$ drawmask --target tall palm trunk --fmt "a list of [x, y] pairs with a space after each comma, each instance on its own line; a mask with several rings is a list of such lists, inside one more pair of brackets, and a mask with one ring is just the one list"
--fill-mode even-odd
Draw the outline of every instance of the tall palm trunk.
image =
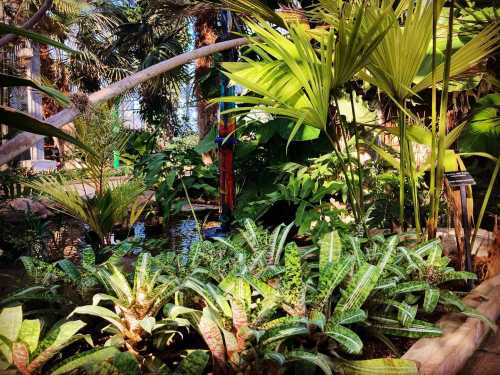
[[[209, 74], [214, 62], [213, 56], [204, 56], [195, 60], [195, 93], [197, 104], [197, 120], [198, 132], [200, 139], [203, 139], [209, 132], [212, 127], [216, 125], [217, 119], [218, 107], [214, 105], [209, 106], [208, 99], [202, 89], [202, 80]], [[195, 22], [195, 32], [196, 36], [195, 43], [195, 49], [216, 43], [217, 35], [216, 29], [217, 25], [217, 12], [214, 10], [208, 10], [198, 15]], [[202, 156], [204, 164], [212, 164], [212, 156], [207, 153]]]

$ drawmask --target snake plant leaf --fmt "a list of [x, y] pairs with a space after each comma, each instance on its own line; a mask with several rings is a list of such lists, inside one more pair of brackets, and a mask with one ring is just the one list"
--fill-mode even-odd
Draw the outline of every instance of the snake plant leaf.
[[26, 344], [28, 348], [30, 353], [34, 352], [38, 346], [39, 341], [41, 332], [41, 323], [39, 319], [34, 320], [30, 320], [26, 319], [27, 320], [23, 320], [19, 334], [18, 340]]
[[54, 88], [49, 86], [47, 86], [30, 79], [14, 76], [4, 73], [0, 73], [0, 87], [14, 87], [25, 86], [32, 87], [44, 93], [50, 97], [54, 99], [60, 104], [64, 106], [68, 106], [72, 103], [69, 98], [61, 92]]
[[404, 293], [410, 293], [418, 291], [424, 291], [428, 287], [428, 283], [424, 281], [410, 281], [408, 282], [404, 282], [399, 284], [395, 287], [389, 289], [385, 291], [387, 295], [391, 296]]
[[364, 263], [353, 276], [346, 289], [335, 308], [335, 313], [342, 313], [346, 311], [358, 309], [362, 306], [376, 285], [381, 274], [381, 270], [376, 266], [366, 263]]
[[338, 342], [342, 350], [350, 354], [360, 354], [362, 351], [363, 343], [357, 334], [353, 331], [341, 325], [337, 324], [327, 324], [325, 330], [325, 334], [333, 339]]
[[98, 362], [103, 362], [117, 354], [120, 353], [116, 347], [111, 346], [107, 347], [103, 347], [95, 348], [85, 352], [77, 354], [68, 358], [63, 361], [59, 363], [47, 372], [51, 375], [58, 375], [66, 373], [84, 366], [88, 364], [92, 364]]
[[366, 320], [368, 315], [364, 310], [360, 309], [349, 310], [349, 311], [334, 313], [330, 319], [332, 323], [343, 325], [358, 323]]
[[78, 53], [78, 52], [70, 48], [64, 44], [49, 38], [41, 34], [28, 30], [11, 25], [0, 22], [0, 35], [5, 34], [14, 34], [19, 36], [28, 38], [34, 41], [44, 44], [50, 45], [54, 47], [58, 48], [70, 53]]
[[440, 290], [436, 288], [427, 288], [425, 292], [423, 306], [423, 310], [427, 313], [432, 313], [435, 309], [439, 301], [440, 294]]
[[417, 366], [415, 362], [410, 360], [391, 358], [382, 358], [378, 359], [352, 361], [343, 360], [339, 363], [344, 375], [364, 375], [368, 374], [373, 375], [417, 375], [419, 374]]
[[45, 136], [60, 138], [85, 150], [94, 156], [94, 151], [80, 141], [70, 135], [46, 122], [40, 120], [16, 109], [0, 105], [0, 116], [4, 124], [11, 128]]
[[295, 361], [302, 361], [310, 363], [314, 365], [320, 369], [325, 375], [333, 375], [332, 369], [333, 365], [331, 359], [327, 356], [323, 354], [319, 353], [313, 353], [305, 351], [299, 350], [295, 350], [287, 353], [286, 357], [290, 360]]
[[321, 238], [319, 242], [320, 251], [319, 256], [319, 267], [320, 275], [328, 263], [332, 263], [337, 262], [341, 258], [342, 252], [342, 244], [340, 236], [336, 230], [335, 230], [328, 233], [324, 234]]
[[209, 357], [208, 352], [204, 350], [193, 350], [188, 353], [186, 357], [182, 359], [180, 363], [173, 372], [173, 375], [202, 375], [205, 368], [208, 363]]
[[328, 264], [322, 271], [320, 274], [318, 290], [315, 299], [315, 305], [320, 309], [326, 305], [334, 290], [344, 279], [349, 272], [353, 269], [354, 263], [354, 257], [350, 256], [342, 257], [338, 262], [332, 264]]
[[23, 318], [22, 305], [11, 307], [7, 307], [3, 308], [0, 314], [0, 335], [2, 336], [11, 342], [16, 342], [18, 337], [22, 326]]
[[413, 338], [430, 337], [440, 336], [442, 334], [442, 330], [433, 324], [415, 319], [408, 327], [403, 326], [398, 323], [388, 322], [389, 323], [377, 322], [373, 322], [373, 327], [380, 330], [385, 334], [393, 336], [397, 336]]
[[30, 367], [39, 368], [49, 361], [50, 359], [67, 346], [79, 340], [84, 339], [89, 345], [93, 346], [92, 338], [88, 335], [77, 334], [78, 331], [87, 324], [79, 320], [77, 321], [71, 321], [59, 324], [52, 328], [45, 338], [40, 343], [38, 347], [32, 356], [32, 360], [30, 363]]

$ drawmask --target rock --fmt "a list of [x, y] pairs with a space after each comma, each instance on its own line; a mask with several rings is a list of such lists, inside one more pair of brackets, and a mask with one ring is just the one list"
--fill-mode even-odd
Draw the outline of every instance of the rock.
[[7, 202], [7, 207], [5, 208], [12, 210], [21, 212], [25, 214], [30, 213], [34, 215], [38, 216], [42, 218], [46, 218], [53, 215], [53, 214], [45, 203], [40, 201], [36, 201], [28, 198], [15, 198]]

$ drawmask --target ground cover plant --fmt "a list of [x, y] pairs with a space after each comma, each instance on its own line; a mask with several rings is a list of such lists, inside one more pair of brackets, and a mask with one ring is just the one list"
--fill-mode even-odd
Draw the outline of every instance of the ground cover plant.
[[[400, 358], [407, 347], [420, 338], [443, 335], [437, 319], [450, 312], [480, 321], [494, 331], [496, 323], [463, 302], [467, 284], [478, 280], [477, 273], [462, 270], [461, 206], [445, 178], [445, 172], [470, 170], [479, 183], [467, 189], [468, 208], [476, 198], [469, 222], [473, 242], [498, 209], [496, 182], [500, 165], [498, 151], [498, 69], [500, 30], [497, 9], [484, 2], [403, 0], [264, 2], [256, 0], [188, 1], [86, 2], [84, 6], [70, 0], [48, 1], [27, 1], [0, 8], [10, 23], [0, 23], [0, 52], [8, 58], [0, 71], [2, 130], [1, 160], [14, 157], [37, 139], [21, 130], [70, 142], [59, 147], [58, 170], [39, 174], [19, 169], [1, 170], [0, 223], [1, 298], [0, 305], [0, 372], [28, 374], [373, 374], [418, 374], [417, 363]], [[203, 235], [215, 215], [207, 212], [226, 195], [227, 153], [234, 164], [235, 211], [222, 219], [231, 221], [232, 230], [220, 236]], [[171, 225], [183, 210], [193, 222], [195, 240], [190, 246], [170, 245]], [[12, 99], [25, 86], [27, 99], [36, 88], [47, 122]], [[437, 239], [437, 232], [451, 221], [457, 230], [457, 253]], [[42, 74], [24, 78], [26, 66], [39, 58]], [[131, 119], [123, 114], [129, 98], [137, 105]], [[144, 238], [150, 221], [161, 238]], [[71, 241], [63, 240], [72, 224], [80, 229]], [[133, 130], [135, 115], [147, 123], [141, 130]], [[185, 62], [195, 57], [193, 83]], [[197, 53], [177, 56], [192, 44]], [[236, 125], [229, 135], [217, 129]], [[73, 119], [72, 130], [58, 128]], [[45, 218], [31, 208], [43, 207]], [[187, 126], [196, 117], [197, 129]]]

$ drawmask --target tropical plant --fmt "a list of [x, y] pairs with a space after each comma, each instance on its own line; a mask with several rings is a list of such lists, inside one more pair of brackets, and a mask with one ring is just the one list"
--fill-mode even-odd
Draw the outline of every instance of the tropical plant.
[[[85, 120], [75, 122], [76, 137], [83, 142], [87, 142], [96, 151], [92, 153], [80, 148], [74, 151], [73, 156], [82, 168], [80, 186], [62, 175], [56, 176], [43, 176], [35, 181], [27, 182], [28, 186], [49, 197], [55, 204], [55, 208], [88, 224], [93, 232], [98, 236], [100, 246], [109, 244], [112, 230], [114, 225], [125, 222], [130, 226], [138, 219], [147, 203], [147, 199], [140, 199], [146, 188], [140, 179], [131, 179], [115, 184], [109, 179], [112, 168], [112, 162], [115, 153], [119, 153], [124, 147], [128, 138], [128, 133], [122, 129], [117, 112], [102, 107], [94, 113], [86, 116]], [[93, 191], [87, 191], [89, 184]]]
[[142, 178], [149, 189], [155, 190], [155, 199], [166, 223], [172, 214], [179, 213], [183, 205], [187, 204], [187, 199], [184, 188], [188, 191], [188, 196], [194, 199], [201, 199], [205, 201], [215, 200], [216, 194], [216, 166], [204, 166], [200, 155], [196, 150], [196, 136], [191, 135], [183, 138], [175, 138], [160, 152], [145, 155], [135, 163], [134, 173]]
[[[50, 329], [42, 339], [42, 323], [39, 319], [32, 320], [24, 319], [21, 305], [13, 307], [5, 307], [0, 313], [0, 351], [1, 355], [0, 368], [4, 370], [14, 367], [23, 374], [36, 374], [46, 370], [45, 366], [51, 359], [65, 348], [75, 342], [84, 339], [89, 345], [93, 346], [91, 336], [77, 333], [87, 324], [79, 320], [60, 322]], [[64, 361], [54, 365], [49, 371], [52, 374], [61, 374], [70, 371], [88, 363], [104, 360], [115, 355], [118, 351], [114, 346], [95, 348], [68, 358]]]
[[[68, 134], [41, 120], [35, 118], [23, 112], [7, 106], [1, 105], [0, 112], [4, 123], [8, 126], [21, 131], [28, 131], [32, 133], [56, 137], [67, 141], [85, 149], [90, 153], [93, 153], [87, 146]], [[61, 105], [68, 107], [72, 103], [65, 95], [54, 88], [32, 80], [4, 73], [0, 73], [0, 87], [6, 87], [4, 88], [25, 86], [34, 88], [54, 99]], [[63, 44], [40, 34], [27, 30], [2, 23], [0, 25], [0, 34], [15, 35], [25, 37], [35, 41], [53, 46], [71, 53], [75, 52]]]
[[[449, 79], [462, 73], [496, 50], [498, 42], [498, 24], [492, 24], [477, 34], [467, 43], [452, 53], [452, 44], [453, 6], [449, 9], [450, 19], [445, 61], [438, 65], [436, 58], [436, 23], [443, 8], [443, 1], [431, 2], [417, 1], [415, 5], [410, 1], [401, 27], [393, 21], [402, 16], [403, 7], [399, 7], [382, 22], [393, 23], [382, 41], [373, 52], [365, 71], [358, 76], [375, 85], [392, 99], [399, 111], [398, 125], [400, 142], [400, 222], [404, 223], [404, 188], [405, 176], [409, 178], [414, 206], [415, 223], [417, 232], [420, 232], [420, 219], [417, 189], [417, 175], [411, 139], [407, 134], [408, 122], [417, 121], [415, 115], [411, 114], [407, 106], [407, 100], [432, 85], [433, 91], [432, 103], [431, 156], [430, 166], [431, 174], [430, 190], [431, 202], [431, 219], [429, 219], [429, 231], [431, 238], [435, 233], [435, 229], [444, 168], [444, 157], [448, 142], [446, 138], [446, 119]], [[438, 83], [443, 83], [439, 124], [439, 138], [437, 132], [436, 89]], [[430, 46], [433, 50], [432, 69], [426, 71], [423, 65]], [[379, 11], [372, 14], [368, 11], [365, 28], [378, 21]], [[408, 50], [408, 53], [401, 55], [395, 51]]]
[[[94, 295], [92, 305], [77, 307], [71, 314], [84, 314], [100, 317], [111, 323], [112, 331], [115, 335], [110, 340], [125, 346], [134, 356], [139, 356], [138, 349], [140, 344], [148, 334], [157, 333], [170, 327], [171, 322], [163, 321], [157, 322], [155, 318], [168, 297], [174, 293], [175, 289], [174, 280], [161, 275], [161, 270], [153, 268], [150, 254], [143, 253], [138, 257], [136, 265], [133, 285], [130, 285], [124, 274], [115, 265], [110, 264], [103, 268], [98, 270], [98, 276], [106, 288], [107, 292], [113, 294], [105, 294], [101, 293]], [[100, 302], [110, 301], [114, 307], [115, 312], [105, 307], [99, 306]]]

